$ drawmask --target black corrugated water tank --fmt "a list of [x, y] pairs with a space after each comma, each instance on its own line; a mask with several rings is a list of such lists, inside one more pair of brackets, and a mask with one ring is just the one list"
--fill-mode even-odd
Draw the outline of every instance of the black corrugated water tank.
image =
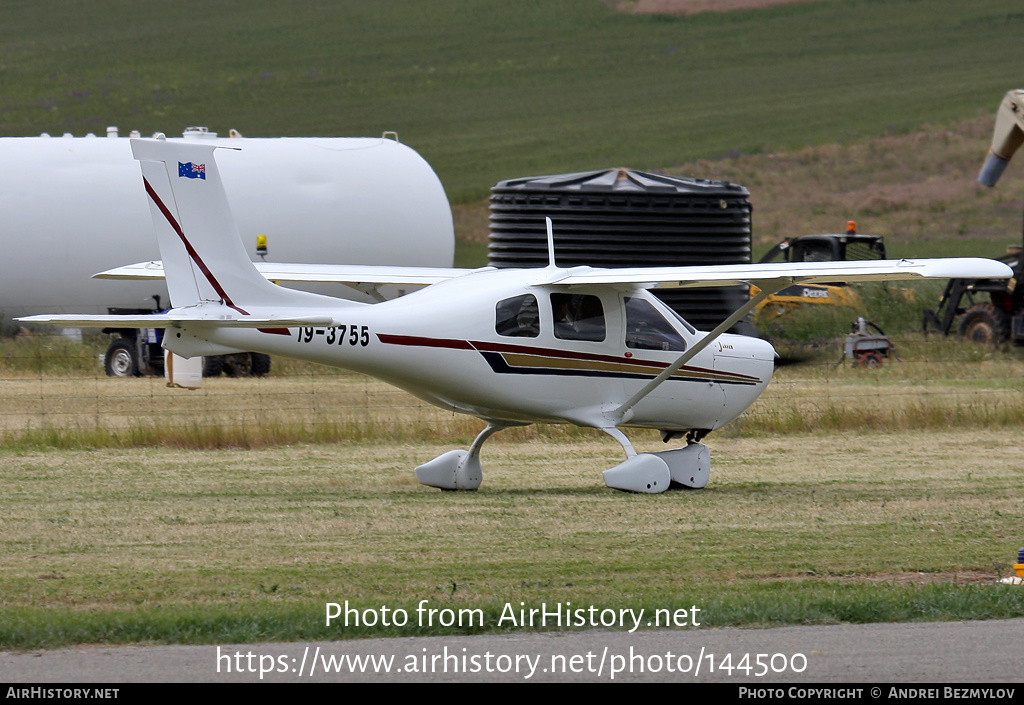
[[[552, 217], [557, 265], [567, 267], [585, 265], [604, 267], [672, 266], [751, 263], [751, 206], [747, 188], [723, 181], [682, 178], [623, 169], [610, 170], [505, 180], [491, 188], [490, 205], [489, 265], [497, 267], [541, 267], [547, 264], [546, 216]], [[663, 289], [654, 293], [699, 329], [710, 330], [743, 304], [750, 297], [746, 286], [679, 290]], [[754, 335], [752, 325], [743, 321], [731, 330]]]

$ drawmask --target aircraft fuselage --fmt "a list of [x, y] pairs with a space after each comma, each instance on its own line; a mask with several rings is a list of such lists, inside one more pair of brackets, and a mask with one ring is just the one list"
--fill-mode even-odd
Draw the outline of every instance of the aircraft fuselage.
[[[333, 315], [339, 326], [259, 330], [184, 326], [185, 335], [230, 348], [292, 357], [357, 371], [383, 379], [434, 404], [493, 421], [516, 423], [541, 421], [601, 427], [618, 424], [610, 413], [705, 335], [690, 328], [650, 294], [642, 289], [598, 287], [591, 291], [548, 284], [551, 270], [503, 271], [485, 270], [435, 285], [392, 301], [371, 305], [340, 303]], [[718, 428], [736, 417], [760, 395], [772, 376], [775, 352], [771, 345], [759, 339], [727, 334], [720, 337], [621, 418], [622, 425], [678, 430]], [[174, 335], [167, 335], [167, 348], [176, 350]]]

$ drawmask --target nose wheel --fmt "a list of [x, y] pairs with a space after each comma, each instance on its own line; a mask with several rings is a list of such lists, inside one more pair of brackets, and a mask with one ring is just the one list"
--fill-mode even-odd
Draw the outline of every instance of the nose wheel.
[[607, 486], [624, 491], [642, 493], [661, 493], [673, 487], [696, 489], [704, 488], [709, 480], [710, 466], [710, 450], [706, 445], [696, 442], [697, 433], [693, 432], [687, 435], [688, 445], [682, 448], [659, 452], [638, 454], [624, 434], [616, 428], [603, 428], [604, 431], [620, 442], [627, 456], [625, 461], [607, 470], [603, 474]]

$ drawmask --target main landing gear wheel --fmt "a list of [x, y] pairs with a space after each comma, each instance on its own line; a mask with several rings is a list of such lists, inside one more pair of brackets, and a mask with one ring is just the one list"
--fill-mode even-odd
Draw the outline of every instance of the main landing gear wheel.
[[489, 437], [506, 426], [497, 424], [490, 424], [477, 436], [469, 450], [453, 450], [417, 467], [415, 471], [417, 479], [421, 484], [445, 490], [477, 490], [482, 481], [482, 468], [479, 458], [480, 448]]

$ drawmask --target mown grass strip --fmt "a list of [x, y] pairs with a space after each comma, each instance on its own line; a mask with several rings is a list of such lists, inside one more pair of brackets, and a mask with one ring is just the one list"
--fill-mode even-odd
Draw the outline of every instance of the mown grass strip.
[[412, 467], [452, 446], [445, 443], [298, 446], [254, 451], [189, 451], [133, 448], [82, 452], [5, 450], [0, 466], [6, 491], [0, 548], [3, 582], [0, 616], [11, 626], [11, 644], [43, 643], [47, 630], [79, 630], [53, 639], [113, 640], [103, 630], [122, 631], [118, 639], [156, 639], [132, 621], [154, 631], [166, 614], [180, 621], [164, 630], [197, 639], [192, 622], [210, 621], [209, 640], [226, 639], [223, 620], [254, 624], [231, 639], [284, 638], [270, 617], [292, 620], [292, 635], [363, 636], [312, 632], [324, 615], [324, 603], [349, 601], [361, 609], [433, 607], [484, 609], [487, 629], [506, 628], [492, 616], [507, 604], [536, 608], [542, 603], [656, 609], [699, 607], [712, 625], [1008, 617], [1020, 608], [1018, 587], [999, 585], [1019, 549], [1021, 451], [1014, 432], [987, 429], [961, 444], [945, 433], [836, 434], [714, 439], [712, 481], [704, 491], [637, 497], [604, 488], [599, 473], [618, 456], [610, 441], [496, 444], [485, 452], [485, 485], [476, 493], [442, 493], [417, 485]]

